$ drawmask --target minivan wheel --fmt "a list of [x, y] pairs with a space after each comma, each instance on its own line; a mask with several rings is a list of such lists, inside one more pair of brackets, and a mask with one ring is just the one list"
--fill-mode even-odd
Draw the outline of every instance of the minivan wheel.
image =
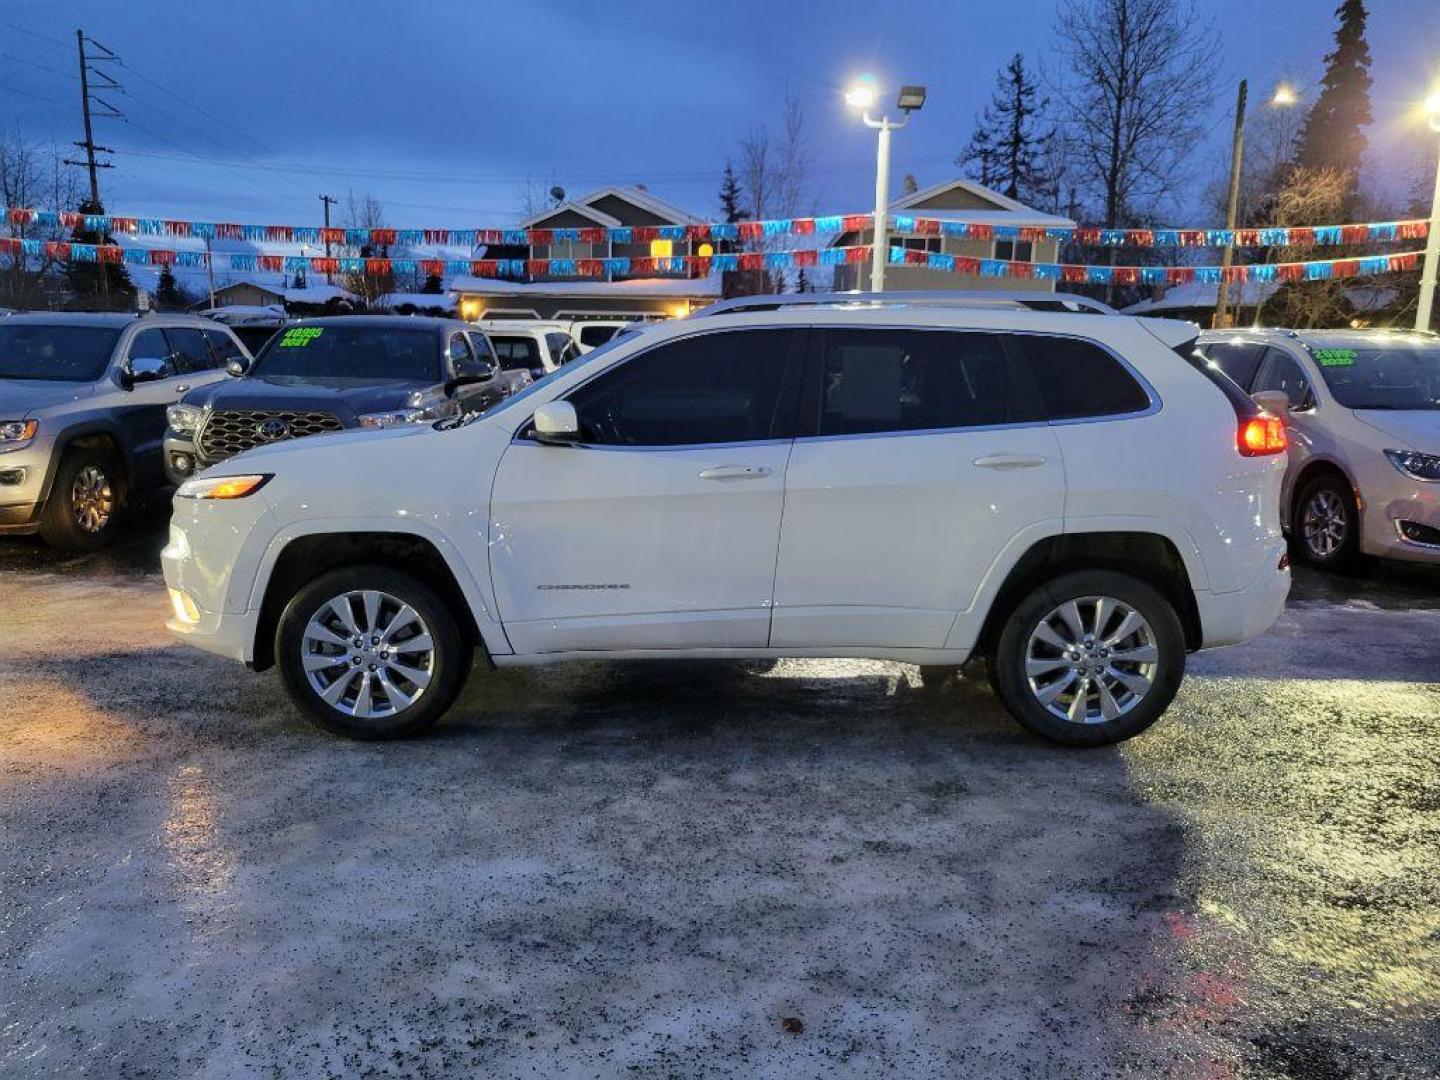
[[389, 567], [374, 565], [334, 570], [319, 577], [293, 596], [280, 619], [276, 640], [276, 656], [282, 679], [292, 699], [321, 727], [338, 735], [361, 739], [389, 739], [413, 735], [433, 725], [452, 703], [462, 687], [469, 667], [463, 638], [449, 609], [423, 582]]
[[49, 497], [41, 514], [40, 533], [46, 543], [58, 549], [72, 551], [93, 551], [107, 546], [112, 540], [117, 529], [122, 493], [121, 472], [112, 456], [97, 448], [71, 450], [64, 455], [56, 472]]
[[1026, 728], [1053, 741], [1075, 746], [1106, 746], [1134, 736], [1156, 721], [1174, 699], [1184, 672], [1186, 652], [1182, 627], [1174, 607], [1154, 588], [1130, 576], [1108, 571], [1084, 571], [1067, 574], [1032, 591], [1011, 613], [1002, 630], [995, 653], [994, 673], [999, 695], [1012, 715]]
[[1322, 475], [1308, 482], [1297, 497], [1292, 529], [1300, 557], [1310, 565], [1325, 568], [1341, 568], [1353, 559], [1358, 548], [1359, 518], [1354, 496], [1347, 482], [1336, 475]]

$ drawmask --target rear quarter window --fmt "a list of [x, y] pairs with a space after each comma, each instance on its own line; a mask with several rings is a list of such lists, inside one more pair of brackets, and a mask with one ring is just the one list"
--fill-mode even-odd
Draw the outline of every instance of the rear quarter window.
[[1067, 420], [1130, 414], [1146, 410], [1152, 404], [1146, 391], [1118, 359], [1095, 343], [1073, 338], [1023, 335], [1014, 339], [1025, 351], [1049, 419]]

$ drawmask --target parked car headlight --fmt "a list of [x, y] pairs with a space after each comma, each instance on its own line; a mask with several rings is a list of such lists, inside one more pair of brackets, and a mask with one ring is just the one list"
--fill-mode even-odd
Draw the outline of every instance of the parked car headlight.
[[237, 476], [199, 477], [185, 481], [177, 490], [176, 497], [202, 500], [227, 500], [243, 498], [260, 489], [272, 478], [273, 474], [251, 474]]
[[0, 421], [0, 449], [15, 449], [28, 443], [33, 439], [38, 427], [38, 421], [33, 420], [22, 420]]
[[416, 422], [429, 418], [426, 410], [417, 408], [407, 408], [387, 412], [363, 414], [358, 417], [359, 426], [367, 428], [375, 428], [386, 427], [411, 422]]
[[1426, 481], [1440, 481], [1440, 455], [1427, 454], [1414, 451], [1387, 449], [1383, 453], [1399, 471], [1413, 478]]
[[196, 430], [203, 415], [203, 409], [199, 407], [182, 403], [168, 405], [166, 412], [168, 424], [178, 434], [193, 434]]

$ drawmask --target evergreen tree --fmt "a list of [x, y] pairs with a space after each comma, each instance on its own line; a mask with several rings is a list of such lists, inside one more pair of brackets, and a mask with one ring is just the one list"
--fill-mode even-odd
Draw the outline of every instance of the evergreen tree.
[[1307, 117], [1299, 139], [1296, 163], [1306, 169], [1346, 169], [1351, 175], [1351, 204], [1358, 190], [1358, 174], [1367, 143], [1362, 130], [1372, 120], [1369, 95], [1371, 56], [1365, 37], [1367, 14], [1362, 0], [1342, 0], [1336, 10], [1339, 25], [1334, 35], [1335, 49], [1325, 57], [1326, 70], [1322, 80], [1323, 88]]
[[160, 272], [154, 297], [157, 310], [168, 311], [184, 310], [188, 303], [188, 296], [180, 289], [170, 266], [165, 264]]
[[424, 294], [437, 295], [443, 293], [443, 281], [441, 276], [436, 274], [430, 274], [426, 276], [420, 291]]
[[1042, 163], [1054, 130], [1042, 130], [1038, 119], [1048, 104], [1048, 100], [1038, 98], [1035, 82], [1024, 66], [1022, 54], [1016, 53], [1002, 71], [997, 72], [995, 90], [965, 150], [959, 159], [960, 163], [979, 163], [981, 184], [995, 187], [1008, 197], [1028, 201], [1038, 197], [1047, 186]]
[[798, 270], [796, 293], [809, 293], [814, 291], [813, 286], [808, 277], [803, 267]]
[[740, 207], [741, 188], [730, 161], [727, 159], [722, 177], [722, 183], [719, 193], [720, 208], [725, 222], [733, 223], [740, 221], [744, 216], [744, 210]]
[[[81, 309], [132, 310], [135, 302], [135, 288], [123, 263], [83, 262], [72, 259], [66, 264], [65, 273], [77, 307]], [[87, 229], [82, 222], [72, 233], [71, 242], [100, 245], [113, 243], [113, 237], [98, 230]], [[102, 204], [86, 199], [79, 204], [78, 212], [87, 215], [104, 215]]]

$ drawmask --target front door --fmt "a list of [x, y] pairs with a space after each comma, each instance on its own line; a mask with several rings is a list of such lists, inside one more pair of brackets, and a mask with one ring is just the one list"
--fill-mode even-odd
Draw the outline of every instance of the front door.
[[970, 607], [984, 575], [1008, 544], [1026, 544], [1046, 531], [1058, 533], [1063, 514], [1065, 483], [1060, 452], [1021, 357], [998, 335], [964, 331], [847, 328], [816, 331], [798, 437], [788, 468], [771, 643], [775, 648], [941, 648], [959, 614]]
[[502, 457], [492, 492], [491, 561], [500, 615], [516, 653], [764, 647], [767, 636], [802, 331], [758, 329], [704, 333], [658, 345], [600, 373], [567, 395], [580, 419], [583, 443], [573, 446], [543, 446], [522, 431]]
[[132, 449], [133, 482], [138, 489], [153, 486], [164, 482], [162, 449], [167, 423], [166, 409], [196, 385], [196, 376], [187, 370], [183, 359], [167, 336], [166, 331], [156, 325], [139, 330], [133, 337], [126, 351], [124, 362], [127, 368], [135, 359], [150, 358], [164, 360], [167, 372], [166, 377], [156, 380], [137, 382], [120, 399], [117, 418], [124, 430], [125, 441]]

